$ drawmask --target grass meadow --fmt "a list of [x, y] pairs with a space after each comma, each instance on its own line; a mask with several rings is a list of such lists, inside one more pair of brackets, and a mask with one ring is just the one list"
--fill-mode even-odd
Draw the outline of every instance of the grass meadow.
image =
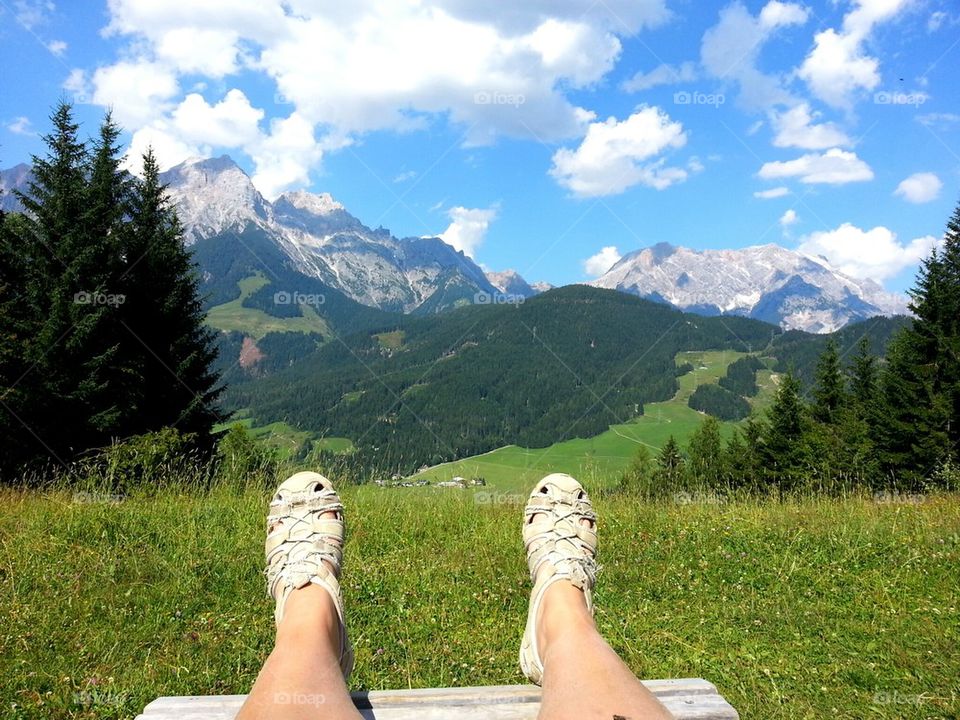
[[[701, 676], [715, 683], [744, 718], [957, 718], [960, 711], [960, 496], [728, 501], [695, 495], [683, 503], [654, 503], [598, 492], [601, 565], [596, 614], [601, 631], [641, 678]], [[208, 491], [167, 489], [121, 499], [96, 492], [0, 490], [0, 688], [1, 716], [13, 718], [130, 718], [157, 695], [246, 693], [272, 644], [272, 616], [261, 573], [266, 490], [220, 486]], [[342, 487], [348, 522], [344, 585], [348, 623], [358, 653], [352, 687], [368, 689], [520, 683], [517, 654], [525, 617], [529, 588], [518, 526], [525, 494], [514, 490]]]
[[[453, 462], [437, 465], [414, 475], [413, 480], [445, 481], [455, 476], [480, 477], [500, 488], [518, 491], [531, 485], [546, 473], [556, 471], [567, 472], [595, 486], [611, 483], [630, 463], [640, 445], [646, 446], [654, 458], [671, 435], [683, 445], [702, 423], [705, 415], [688, 407], [689, 398], [699, 385], [717, 382], [726, 372], [728, 365], [746, 354], [732, 351], [694, 351], [679, 353], [676, 357], [676, 364], [691, 363], [695, 370], [678, 378], [678, 392], [668, 401], [645, 404], [643, 415], [628, 419], [591, 438], [577, 438], [556, 443], [545, 448], [528, 448], [512, 445]], [[757, 381], [760, 391], [756, 397], [749, 399], [752, 409], [757, 412], [764, 410], [773, 399], [777, 378], [767, 369], [757, 373]], [[721, 431], [727, 438], [739, 424], [734, 422], [722, 422]]]

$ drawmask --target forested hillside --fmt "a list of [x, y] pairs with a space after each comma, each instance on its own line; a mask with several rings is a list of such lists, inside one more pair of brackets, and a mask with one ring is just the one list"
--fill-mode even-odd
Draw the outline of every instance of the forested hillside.
[[743, 318], [704, 318], [611, 291], [574, 286], [551, 291], [517, 306], [481, 306], [464, 308], [432, 318], [398, 317], [391, 335], [359, 333], [321, 348], [316, 354], [284, 371], [230, 388], [226, 399], [230, 408], [249, 407], [261, 422], [281, 420], [330, 435], [351, 437], [362, 451], [376, 452], [379, 463], [404, 470], [481, 452], [510, 442], [536, 447], [572, 437], [589, 437], [642, 412], [644, 402], [669, 399], [676, 391], [674, 357], [679, 351], [715, 348], [743, 350], [746, 344], [764, 346], [775, 327]]

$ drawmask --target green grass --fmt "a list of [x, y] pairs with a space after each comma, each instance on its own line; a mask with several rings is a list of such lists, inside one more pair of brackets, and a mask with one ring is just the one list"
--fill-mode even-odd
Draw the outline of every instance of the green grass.
[[378, 333], [374, 335], [381, 347], [387, 349], [396, 350], [402, 348], [406, 334], [404, 330], [396, 330], [394, 331]]
[[251, 436], [268, 447], [276, 450], [280, 459], [287, 460], [306, 442], [310, 442], [314, 450], [328, 450], [338, 453], [352, 452], [355, 448], [351, 439], [339, 437], [318, 437], [313, 431], [303, 431], [282, 421], [256, 426], [254, 419], [250, 417], [248, 408], [236, 412], [231, 419], [214, 427], [214, 432], [222, 432], [235, 425], [240, 425], [246, 428]]
[[[728, 365], [746, 354], [729, 351], [696, 351], [680, 353], [676, 358], [677, 365], [688, 362], [696, 369], [678, 379], [679, 390], [671, 400], [645, 405], [643, 415], [624, 423], [612, 426], [605, 432], [591, 438], [563, 441], [544, 448], [532, 449], [511, 445], [483, 454], [436, 466], [414, 475], [414, 479], [447, 480], [454, 476], [472, 477], [481, 476], [496, 488], [511, 491], [528, 486], [548, 471], [564, 471], [599, 485], [616, 481], [617, 475], [628, 466], [639, 445], [645, 445], [655, 455], [671, 435], [684, 444], [702, 422], [705, 415], [690, 408], [687, 402], [698, 385], [715, 382], [724, 375]], [[775, 383], [769, 371], [758, 372], [760, 395], [749, 400], [755, 409], [762, 410], [771, 403]], [[721, 425], [721, 432], [728, 437], [738, 424], [724, 421]]]
[[240, 295], [237, 299], [211, 308], [208, 313], [206, 322], [212, 327], [225, 332], [239, 331], [258, 340], [270, 332], [287, 332], [318, 333], [325, 337], [330, 337], [332, 333], [325, 320], [308, 304], [300, 304], [301, 317], [288, 318], [275, 317], [255, 308], [244, 307], [242, 304], [245, 299], [268, 283], [269, 279], [258, 273], [239, 281]]
[[[671, 505], [610, 496], [597, 498], [601, 537], [597, 619], [600, 629], [634, 671], [644, 678], [700, 676], [714, 682], [745, 718], [957, 718], [960, 687], [960, 622], [956, 594], [960, 565], [960, 497], [947, 495], [916, 504], [880, 504], [861, 499]], [[5, 718], [129, 718], [158, 695], [246, 693], [272, 644], [272, 605], [262, 593], [262, 535], [266, 493], [220, 489], [205, 495], [166, 492], [111, 504], [91, 495], [0, 492], [0, 690]], [[344, 580], [348, 623], [358, 653], [353, 688], [433, 687], [523, 682], [515, 663], [527, 606], [528, 584], [519, 533], [522, 495], [478, 496], [458, 490], [343, 488], [349, 527]]]

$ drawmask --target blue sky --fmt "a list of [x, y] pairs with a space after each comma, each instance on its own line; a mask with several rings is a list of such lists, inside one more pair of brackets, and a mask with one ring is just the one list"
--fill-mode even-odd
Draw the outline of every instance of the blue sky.
[[440, 234], [489, 269], [515, 268], [528, 279], [562, 284], [594, 277], [624, 253], [662, 241], [695, 248], [733, 248], [772, 242], [823, 256], [844, 271], [903, 291], [960, 197], [960, 9], [950, 0], [825, 0], [811, 3], [642, 0], [537, 0], [509, 5], [480, 0], [438, 0], [346, 3], [327, 0], [213, 0], [191, 3], [132, 0], [74, 3], [45, 0], [0, 0], [0, 62], [6, 70], [0, 102], [0, 166], [9, 167], [40, 151], [50, 108], [61, 95], [72, 101], [89, 134], [109, 105], [126, 129], [134, 158], [150, 143], [168, 166], [191, 156], [229, 154], [246, 169], [265, 196], [300, 187], [329, 192], [368, 225], [389, 227], [396, 236]]

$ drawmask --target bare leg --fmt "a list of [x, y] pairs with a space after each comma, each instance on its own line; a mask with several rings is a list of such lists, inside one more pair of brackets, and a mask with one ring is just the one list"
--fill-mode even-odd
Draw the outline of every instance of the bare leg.
[[275, 647], [263, 667], [244, 705], [237, 716], [237, 720], [291, 720], [328, 718], [338, 720], [359, 720], [361, 716], [352, 703], [339, 664], [340, 638], [338, 617], [329, 594], [319, 586], [310, 585], [292, 592], [287, 603], [282, 621], [277, 631]]
[[543, 720], [587, 720], [595, 718], [599, 720], [638, 720], [672, 718], [671, 714], [639, 681], [599, 634], [589, 612], [582, 592], [565, 581], [559, 581], [545, 591], [538, 625], [539, 649], [544, 668], [542, 703], [539, 718]]

